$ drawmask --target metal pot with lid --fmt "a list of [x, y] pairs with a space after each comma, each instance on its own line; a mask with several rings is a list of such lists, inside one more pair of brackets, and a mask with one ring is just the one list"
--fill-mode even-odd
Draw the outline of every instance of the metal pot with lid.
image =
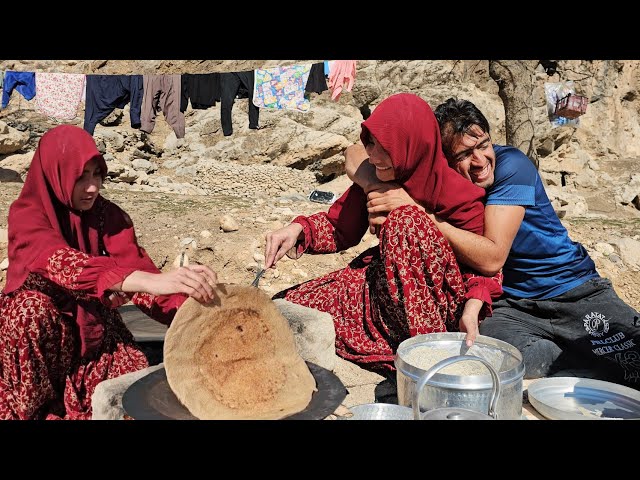
[[[466, 346], [464, 333], [456, 332], [444, 332], [418, 335], [405, 340], [398, 346], [395, 361], [397, 381], [398, 404], [412, 408], [416, 391], [417, 383], [438, 361], [459, 355], [467, 355], [483, 359], [489, 362], [499, 377], [500, 395], [494, 408], [497, 419], [518, 420], [522, 418], [522, 400], [524, 365], [521, 353], [513, 346], [505, 342], [479, 334], [471, 348]], [[424, 413], [442, 408], [464, 409], [486, 414], [489, 410], [495, 381], [486, 367], [469, 361], [468, 367], [465, 362], [452, 369], [436, 372], [420, 392], [420, 411]]]
[[[413, 408], [406, 406], [384, 403], [378, 403], [358, 405], [351, 408], [352, 416], [343, 419], [362, 420], [492, 420], [496, 418], [496, 406], [500, 393], [500, 385], [498, 375], [490, 363], [481, 358], [468, 355], [461, 355], [445, 359], [435, 364], [419, 379], [414, 393]], [[490, 401], [487, 414], [459, 407], [438, 408], [421, 413], [419, 407], [421, 394], [430, 379], [440, 370], [453, 363], [474, 360], [481, 362], [489, 369], [493, 381]]]
[[[413, 412], [415, 420], [492, 420], [497, 418], [496, 413], [496, 407], [500, 392], [500, 381], [497, 373], [491, 364], [482, 358], [469, 355], [459, 355], [444, 359], [432, 366], [418, 381], [415, 389], [413, 403]], [[492, 390], [487, 414], [464, 408], [454, 407], [448, 407], [436, 408], [423, 413], [420, 412], [420, 398], [423, 390], [429, 380], [440, 370], [454, 363], [465, 361], [475, 361], [483, 363], [490, 373], [492, 378]]]

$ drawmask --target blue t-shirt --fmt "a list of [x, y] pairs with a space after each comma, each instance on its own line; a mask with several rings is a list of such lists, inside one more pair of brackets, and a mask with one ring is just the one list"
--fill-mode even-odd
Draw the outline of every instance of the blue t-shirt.
[[515, 147], [494, 145], [496, 160], [494, 185], [488, 191], [486, 205], [519, 205], [525, 207], [525, 216], [514, 240], [503, 270], [504, 277], [503, 290], [509, 296], [520, 298], [548, 299], [562, 294], [580, 285], [590, 279], [599, 277], [593, 261], [581, 244], [570, 239], [567, 231], [558, 218], [545, 192], [541, 178], [536, 168], [526, 155]]

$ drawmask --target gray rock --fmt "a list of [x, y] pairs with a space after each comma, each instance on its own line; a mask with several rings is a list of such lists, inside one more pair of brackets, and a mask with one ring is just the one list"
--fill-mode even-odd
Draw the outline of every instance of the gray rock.
[[595, 250], [601, 253], [605, 256], [611, 255], [614, 251], [614, 250], [613, 246], [607, 243], [601, 242], [600, 242], [595, 245]]
[[93, 413], [92, 420], [123, 420], [125, 413], [122, 403], [122, 398], [126, 390], [135, 382], [141, 378], [163, 367], [163, 364], [158, 364], [139, 371], [130, 373], [108, 380], [103, 381], [96, 386], [91, 400]]
[[616, 263], [622, 263], [622, 259], [616, 254], [615, 253], [610, 255], [609, 254], [608, 258], [611, 262]]
[[133, 168], [137, 171], [142, 171], [146, 173], [151, 173], [157, 170], [158, 166], [154, 163], [142, 158], [135, 158], [132, 162]]
[[276, 299], [274, 302], [288, 322], [293, 331], [297, 349], [303, 359], [332, 371], [335, 369], [337, 357], [335, 350], [335, 329], [331, 315], [281, 299]]
[[192, 177], [196, 176], [198, 173], [198, 166], [196, 165], [190, 165], [192, 166], [188, 166], [184, 167], [182, 166], [177, 167], [175, 171], [177, 176], [178, 175]]
[[626, 238], [617, 239], [610, 242], [614, 244], [619, 248], [620, 256], [624, 264], [634, 269], [640, 269], [640, 242], [629, 237], [624, 237]]
[[173, 169], [183, 164], [184, 160], [181, 158], [177, 158], [179, 159], [174, 159], [168, 160], [163, 163], [163, 167]]
[[26, 145], [29, 140], [29, 136], [28, 133], [20, 132], [18, 129], [10, 127], [5, 122], [0, 122], [0, 155], [4, 155], [13, 153], [19, 151], [22, 147]]

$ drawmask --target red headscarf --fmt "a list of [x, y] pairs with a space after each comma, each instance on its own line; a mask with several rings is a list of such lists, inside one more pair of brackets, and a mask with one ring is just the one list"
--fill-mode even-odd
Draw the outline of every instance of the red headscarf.
[[104, 176], [107, 171], [106, 163], [97, 148], [92, 136], [82, 129], [71, 125], [60, 125], [50, 130], [42, 136], [31, 163], [24, 185], [18, 198], [10, 207], [8, 222], [9, 246], [9, 264], [5, 292], [10, 292], [20, 287], [30, 272], [47, 261], [53, 252], [62, 247], [71, 247], [93, 255], [98, 255], [97, 232], [83, 232], [82, 214], [72, 209], [71, 201], [76, 180], [80, 178], [87, 162], [96, 157]]
[[[92, 136], [82, 129], [71, 125], [59, 125], [42, 136], [31, 163], [24, 186], [17, 200], [12, 203], [8, 215], [9, 265], [4, 293], [9, 293], [20, 287], [31, 272], [46, 274], [49, 257], [60, 248], [71, 247], [93, 256], [99, 256], [99, 222], [95, 211], [98, 204], [109, 203], [106, 211], [105, 230], [102, 240], [111, 257], [102, 257], [104, 264], [121, 273], [136, 270], [159, 271], [137, 245], [130, 220], [117, 206], [98, 196], [91, 210], [82, 212], [72, 209], [72, 196], [75, 183], [81, 176], [87, 162], [96, 158], [105, 178], [107, 170], [105, 160], [98, 150]], [[89, 352], [99, 344], [103, 329], [95, 307], [91, 302], [78, 300], [67, 313], [74, 314], [79, 327], [83, 354]]]
[[379, 104], [368, 119], [362, 123], [361, 139], [366, 146], [369, 131], [389, 155], [393, 164], [396, 182], [400, 183], [412, 198], [456, 227], [482, 234], [484, 222], [484, 206], [482, 200], [486, 192], [473, 184], [449, 167], [442, 150], [439, 127], [434, 114], [428, 103], [415, 94], [401, 93], [389, 97]]

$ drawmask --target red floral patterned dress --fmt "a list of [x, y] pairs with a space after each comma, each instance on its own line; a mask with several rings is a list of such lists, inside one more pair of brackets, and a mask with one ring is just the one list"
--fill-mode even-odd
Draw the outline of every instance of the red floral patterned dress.
[[[97, 384], [104, 380], [113, 378], [148, 367], [147, 359], [135, 342], [132, 334], [126, 327], [118, 310], [107, 306], [96, 295], [98, 283], [114, 273], [100, 261], [105, 257], [95, 257], [66, 246], [59, 249], [49, 258], [46, 275], [31, 273], [20, 288], [8, 294], [0, 293], [0, 419], [90, 419], [92, 414], [91, 397]], [[98, 351], [88, 358], [79, 356], [80, 342], [78, 328], [70, 307], [79, 301], [88, 302], [100, 320], [103, 328], [102, 340]], [[169, 324], [185, 297], [177, 296], [158, 297], [145, 293], [133, 294], [132, 302], [148, 315], [165, 324]], [[152, 263], [145, 251], [136, 245], [138, 249]], [[106, 208], [109, 202], [103, 200], [101, 205]]]
[[[334, 320], [337, 354], [363, 368], [385, 374], [395, 371], [393, 362], [396, 349], [402, 341], [415, 335], [435, 332], [456, 331], [466, 298], [478, 298], [486, 302], [481, 312], [481, 319], [490, 314], [491, 300], [501, 295], [502, 273], [490, 279], [468, 272], [462, 273], [449, 244], [425, 213], [413, 205], [393, 209], [381, 230], [379, 245], [362, 253], [345, 268], [288, 289], [273, 296], [331, 314]], [[303, 226], [305, 240], [298, 247], [298, 253], [333, 253], [350, 247], [337, 232], [326, 213], [322, 212], [307, 217], [301, 216], [292, 220]]]
[[78, 126], [59, 125], [46, 132], [40, 139], [20, 194], [10, 207], [8, 216], [9, 262], [6, 284], [0, 296], [0, 419], [91, 419], [91, 397], [98, 382], [147, 367], [147, 361], [124, 324], [116, 307], [130, 299], [151, 317], [168, 324], [187, 297], [180, 294], [153, 297], [147, 294], [125, 295], [109, 290], [135, 271], [160, 272], [144, 249], [138, 244], [131, 219], [122, 209], [98, 194], [88, 210], [75, 210], [73, 196], [80, 192], [87, 196], [89, 183], [76, 192], [77, 183], [85, 174], [86, 165], [93, 160], [98, 168], [92, 171], [104, 181], [108, 168], [91, 135]]

